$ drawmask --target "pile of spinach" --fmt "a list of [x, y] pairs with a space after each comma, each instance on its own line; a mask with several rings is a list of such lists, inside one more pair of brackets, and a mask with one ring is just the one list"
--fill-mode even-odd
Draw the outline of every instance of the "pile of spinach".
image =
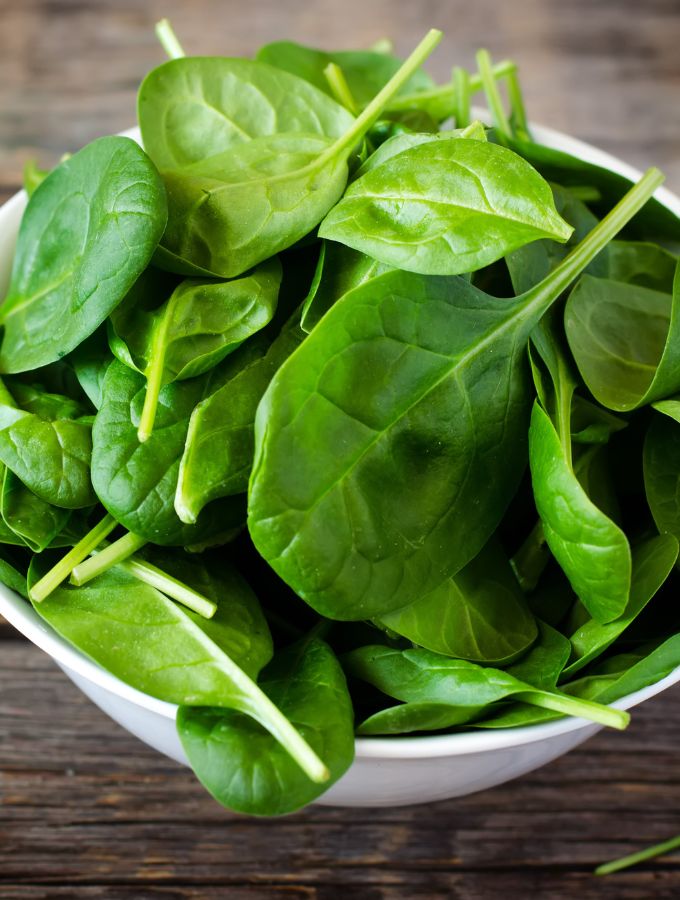
[[[432, 31], [404, 63], [383, 43], [370, 50], [328, 53], [288, 42], [271, 43], [251, 59], [186, 57], [166, 22], [158, 31], [171, 59], [151, 72], [140, 86], [138, 106], [143, 148], [125, 137], [100, 138], [47, 173], [30, 164], [26, 170], [28, 204], [21, 224], [9, 291], [0, 309], [0, 579], [27, 598], [48, 624], [99, 664], [139, 690], [179, 705], [177, 731], [196, 775], [221, 804], [256, 816], [288, 813], [317, 798], [352, 764], [355, 736], [527, 725], [570, 714], [622, 729], [628, 714], [606, 705], [661, 678], [680, 663], [680, 620], [674, 612], [680, 528], [679, 221], [652, 197], [663, 176], [651, 169], [637, 184], [531, 140], [514, 64], [478, 55], [478, 73], [455, 69], [450, 84], [436, 85], [420, 67], [442, 35]], [[471, 95], [484, 90], [494, 127], [470, 120]], [[503, 105], [498, 83], [506, 81], [510, 112]]]

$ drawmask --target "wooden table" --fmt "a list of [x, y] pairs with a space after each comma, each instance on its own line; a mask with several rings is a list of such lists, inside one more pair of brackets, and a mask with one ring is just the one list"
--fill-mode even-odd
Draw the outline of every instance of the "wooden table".
[[[603, 733], [581, 749], [530, 776], [480, 795], [431, 806], [374, 811], [315, 808], [277, 822], [249, 820], [224, 812], [205, 795], [190, 774], [129, 737], [87, 701], [40, 651], [0, 624], [0, 898], [196, 898], [328, 900], [398, 898], [613, 898], [677, 898], [680, 894], [680, 860], [676, 856], [603, 881], [591, 875], [595, 863], [680, 831], [680, 722], [675, 712], [680, 687], [640, 708], [627, 734]], [[34, 154], [46, 165], [95, 136], [128, 127], [134, 120], [134, 93], [142, 73], [162, 58], [153, 36], [153, 21], [168, 14], [189, 52], [246, 54], [265, 41], [284, 36], [318, 44], [365, 45], [389, 33], [404, 53], [431, 24], [448, 33], [433, 63], [433, 72], [444, 79], [452, 62], [471, 64], [475, 47], [485, 45], [497, 56], [515, 56], [521, 64], [529, 110], [534, 119], [589, 140], [638, 165], [659, 164], [667, 173], [669, 186], [680, 190], [680, 10], [677, 0], [559, 0], [375, 2], [315, 0], [205, 0], [146, 0], [0, 0], [0, 200], [17, 188], [23, 161]]]

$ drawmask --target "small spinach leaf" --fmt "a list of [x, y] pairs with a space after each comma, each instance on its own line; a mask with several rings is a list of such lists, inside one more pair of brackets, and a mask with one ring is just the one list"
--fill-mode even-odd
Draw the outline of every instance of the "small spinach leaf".
[[115, 360], [108, 368], [104, 383], [104, 401], [95, 419], [93, 430], [92, 482], [98, 497], [107, 510], [130, 531], [158, 544], [192, 544], [229, 530], [241, 523], [243, 514], [242, 501], [238, 498], [231, 498], [205, 510], [195, 525], [184, 525], [175, 514], [174, 501], [180, 462], [193, 409], [202, 399], [226, 380], [245, 360], [232, 354], [218, 367], [198, 378], [167, 385], [160, 391], [155, 430], [147, 442], [139, 443], [137, 434], [145, 393], [144, 377]]
[[226, 282], [189, 279], [182, 281], [163, 304], [150, 309], [139, 303], [136, 290], [111, 314], [111, 342], [113, 353], [124, 362], [132, 365], [148, 379], [145, 400], [140, 420], [139, 433], [140, 440], [146, 440], [151, 434], [160, 391], [164, 385], [200, 375], [212, 368], [248, 338], [268, 324], [275, 312], [281, 278], [281, 265], [275, 257], [262, 264], [245, 277]]
[[329, 778], [324, 784], [313, 783], [301, 770], [272, 735], [253, 719], [240, 713], [219, 709], [181, 707], [178, 716], [178, 731], [186, 754], [199, 780], [219, 803], [232, 810], [253, 815], [281, 815], [295, 811], [318, 797], [348, 769], [354, 756], [353, 712], [343, 673], [332, 651], [326, 643], [316, 638], [306, 639], [280, 652], [262, 674], [261, 688], [328, 766]]
[[390, 265], [425, 274], [453, 275], [478, 270], [528, 242], [547, 237], [566, 242], [573, 230], [557, 213], [549, 186], [523, 159], [505, 148], [477, 140], [460, 138], [453, 140], [432, 140], [392, 157], [353, 183], [340, 201], [325, 218], [319, 229], [319, 236], [346, 244]]
[[135, 142], [125, 137], [106, 137], [96, 140], [55, 168], [35, 191], [22, 218], [9, 292], [0, 310], [0, 323], [5, 327], [0, 350], [0, 372], [25, 372], [59, 359], [89, 336], [118, 304], [149, 261], [166, 225], [166, 200], [162, 182], [153, 164]]
[[492, 541], [464, 568], [433, 591], [410, 605], [382, 616], [379, 623], [425, 648], [449, 656], [489, 664], [508, 663], [528, 648], [537, 637], [537, 627], [507, 559], [498, 544]]
[[629, 626], [651, 600], [670, 574], [678, 556], [678, 541], [668, 533], [647, 540], [633, 549], [633, 561], [630, 597], [623, 613], [615, 620], [605, 624], [589, 619], [570, 636], [572, 651], [570, 662], [563, 672], [563, 679], [567, 679], [607, 649]]
[[581, 375], [592, 394], [602, 405], [617, 411], [628, 411], [667, 396], [680, 389], [680, 317], [678, 310], [680, 303], [680, 265], [676, 270], [672, 295], [636, 285], [596, 278], [586, 275], [581, 278], [571, 293], [565, 308], [565, 328], [570, 347]]

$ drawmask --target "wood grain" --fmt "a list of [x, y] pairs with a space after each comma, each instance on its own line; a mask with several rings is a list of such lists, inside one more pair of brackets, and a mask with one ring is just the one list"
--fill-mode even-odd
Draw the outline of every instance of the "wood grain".
[[[314, 808], [276, 822], [251, 820], [221, 811], [186, 771], [159, 756], [123, 732], [86, 700], [45, 656], [0, 622], [0, 896], [1, 900], [191, 898], [241, 900], [391, 900], [395, 898], [516, 898], [638, 900], [680, 897], [680, 855], [605, 880], [595, 879], [591, 870], [600, 861], [680, 831], [680, 721], [675, 713], [680, 687], [642, 706], [627, 734], [603, 733], [580, 749], [523, 779], [469, 798], [429, 806], [371, 811]], [[151, 27], [163, 14], [169, 16], [188, 51], [247, 55], [265, 41], [286, 37], [324, 46], [365, 46], [389, 33], [404, 54], [432, 24], [445, 30], [446, 37], [431, 65], [433, 73], [445, 79], [453, 62], [470, 65], [478, 45], [520, 61], [531, 118], [589, 140], [641, 167], [656, 163], [667, 172], [669, 186], [680, 191], [680, 53], [679, 0], [525, 0], [452, 3], [448, 0], [373, 0], [256, 0], [250, 4], [229, 0], [116, 0], [0, 0], [0, 201], [17, 188], [24, 160], [34, 155], [47, 165], [96, 136], [132, 125], [136, 86], [147, 69], [163, 59]]]

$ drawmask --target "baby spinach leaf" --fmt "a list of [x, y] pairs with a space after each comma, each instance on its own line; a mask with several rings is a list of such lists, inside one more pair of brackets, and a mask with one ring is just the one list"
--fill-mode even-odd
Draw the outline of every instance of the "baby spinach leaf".
[[4, 329], [0, 353], [0, 371], [5, 373], [31, 370], [60, 358], [88, 337], [118, 304], [149, 261], [166, 225], [166, 200], [163, 185], [153, 164], [135, 142], [125, 137], [104, 137], [95, 141], [55, 168], [35, 191], [22, 218], [9, 291], [0, 311], [0, 322]]
[[[263, 46], [256, 54], [256, 60], [276, 67], [303, 79], [325, 93], [331, 93], [324, 71], [330, 63], [334, 63], [341, 68], [353, 98], [360, 107], [366, 106], [399, 69], [404, 62], [390, 54], [369, 51], [343, 51], [327, 52], [288, 41], [277, 41]], [[433, 88], [435, 83], [423, 70], [417, 70], [407, 81], [399, 93], [412, 93]]]
[[322, 784], [314, 783], [299, 768], [279, 742], [252, 717], [222, 709], [181, 707], [178, 716], [178, 730], [185, 752], [199, 780], [215, 799], [229, 809], [253, 815], [281, 815], [295, 811], [315, 799], [344, 774], [354, 759], [353, 710], [343, 673], [330, 647], [318, 638], [304, 639], [280, 652], [262, 674], [261, 688], [328, 766], [329, 778]]
[[629, 718], [625, 713], [585, 701], [572, 699], [558, 690], [543, 691], [523, 682], [502, 670], [483, 667], [467, 661], [452, 659], [418, 648], [401, 651], [379, 646], [367, 646], [344, 655], [343, 664], [350, 674], [368, 682], [390, 696], [408, 703], [446, 704], [455, 707], [482, 707], [513, 696], [520, 701], [567, 714], [585, 717], [618, 728], [625, 728]]
[[247, 276], [228, 282], [187, 279], [180, 283], [165, 302], [153, 308], [140, 304], [135, 291], [111, 314], [112, 350], [121, 361], [130, 363], [148, 379], [145, 400], [140, 420], [139, 435], [141, 441], [147, 440], [152, 431], [160, 390], [166, 384], [200, 375], [212, 368], [250, 336], [268, 324], [275, 312], [281, 278], [281, 267], [278, 259], [274, 258], [260, 265]]
[[402, 152], [373, 169], [350, 186], [342, 199], [328, 214], [319, 228], [319, 235], [348, 245], [388, 264], [410, 271], [426, 274], [452, 275], [478, 270], [528, 242], [547, 237], [566, 242], [573, 230], [557, 213], [549, 186], [523, 159], [505, 148], [478, 140], [460, 138], [453, 140], [434, 140]]
[[206, 504], [217, 499], [246, 491], [253, 460], [254, 446], [254, 424], [257, 407], [271, 379], [279, 367], [299, 344], [304, 336], [297, 323], [298, 316], [294, 314], [273, 343], [259, 356], [197, 405], [192, 412], [180, 464], [174, 504], [178, 516], [184, 522], [193, 524]]
[[568, 578], [576, 594], [597, 621], [606, 622], [617, 618], [624, 610], [628, 600], [631, 576], [631, 556], [627, 538], [621, 529], [592, 502], [574, 474], [559, 437], [548, 415], [535, 403], [529, 431], [529, 455], [534, 495], [548, 545]]
[[[0, 461], [20, 479], [29, 490], [48, 504], [69, 509], [92, 506], [96, 501], [90, 478], [90, 464], [92, 448], [91, 423], [88, 419], [55, 418], [62, 412], [77, 411], [78, 404], [70, 400], [65, 404], [53, 396], [32, 391], [29, 406], [37, 412], [28, 412], [6, 402], [0, 402]], [[14, 384], [14, 390], [19, 392], [19, 386]]]
[[0, 500], [0, 509], [4, 523], [34, 552], [38, 553], [47, 548], [66, 526], [71, 514], [69, 510], [54, 506], [33, 494], [11, 471], [4, 467]]
[[236, 372], [248, 356], [235, 359], [233, 353], [221, 366], [198, 378], [167, 385], [160, 391], [155, 430], [147, 442], [139, 443], [137, 434], [145, 393], [144, 377], [115, 360], [108, 368], [104, 383], [104, 401], [95, 419], [93, 430], [92, 483], [102, 504], [128, 530], [158, 544], [192, 544], [229, 530], [242, 522], [243, 506], [241, 499], [232, 498], [206, 510], [194, 525], [184, 525], [175, 514], [174, 503], [180, 460], [183, 452], [191, 414], [196, 404]]
[[529, 405], [524, 349], [529, 335], [546, 310], [643, 202], [658, 179], [652, 174], [538, 285], [516, 299], [494, 299], [461, 278], [420, 277], [410, 273], [393, 271], [350, 292], [334, 305], [274, 376], [259, 406], [256, 421], [256, 449], [249, 496], [249, 530], [255, 546], [272, 567], [305, 601], [329, 618], [349, 619], [379, 616], [413, 602], [456, 573], [479, 552], [497, 526], [519, 482], [526, 460], [526, 429]]
[[[208, 620], [173, 602], [158, 591], [118, 568], [113, 568], [81, 587], [62, 584], [34, 607], [40, 616], [61, 635], [96, 662], [128, 684], [159, 699], [182, 705], [229, 707], [255, 718], [307, 768], [312, 777], [323, 777], [325, 770], [317, 756], [269, 699], [243, 670], [231, 654], [240, 649], [233, 640], [230, 596], [221, 593], [220, 604], [214, 618]], [[28, 577], [30, 588], [50, 567], [44, 556], [35, 556], [31, 564]], [[238, 593], [237, 606], [242, 603], [243, 582], [235, 578], [232, 584]], [[257, 602], [251, 594], [249, 602], [255, 606]]]
[[144, 147], [160, 170], [180, 169], [216, 156], [233, 147], [273, 134], [305, 134], [338, 139], [352, 123], [353, 118], [340, 104], [326, 95], [327, 82], [321, 90], [302, 79], [260, 61], [219, 57], [189, 57], [169, 61], [154, 69], [143, 79], [138, 96], [138, 115]]
[[680, 316], [677, 311], [680, 301], [680, 266], [676, 269], [673, 296], [641, 286], [583, 276], [571, 292], [565, 308], [565, 328], [570, 347], [583, 380], [598, 402], [615, 411], [628, 411], [672, 394], [680, 388]]
[[408, 606], [382, 616], [379, 622], [389, 629], [430, 650], [449, 656], [489, 664], [508, 663], [528, 648], [537, 637], [537, 627], [507, 559], [498, 544], [492, 541], [456, 575]]
[[589, 619], [570, 636], [572, 651], [570, 662], [563, 672], [563, 678], [567, 679], [607, 649], [625, 630], [641, 612], [663, 584], [672, 570], [678, 555], [678, 541], [668, 533], [647, 540], [633, 549], [632, 577], [629, 600], [623, 613], [615, 620], [604, 624], [593, 619]]
[[[316, 226], [341, 195], [348, 177], [348, 159], [353, 149], [375, 122], [388, 101], [418, 67], [440, 39], [442, 33], [431, 31], [386, 86], [354, 121], [340, 106], [345, 125], [340, 136], [330, 135], [313, 128], [311, 133], [298, 125], [290, 132], [274, 118], [266, 134], [245, 139], [222, 151], [211, 150], [208, 155], [202, 146], [198, 161], [176, 168], [162, 168], [169, 199], [169, 219], [163, 243], [171, 252], [221, 277], [234, 277], [302, 239]], [[290, 78], [328, 103], [333, 102], [305, 83], [263, 64], [251, 63], [267, 70], [274, 83]]]

